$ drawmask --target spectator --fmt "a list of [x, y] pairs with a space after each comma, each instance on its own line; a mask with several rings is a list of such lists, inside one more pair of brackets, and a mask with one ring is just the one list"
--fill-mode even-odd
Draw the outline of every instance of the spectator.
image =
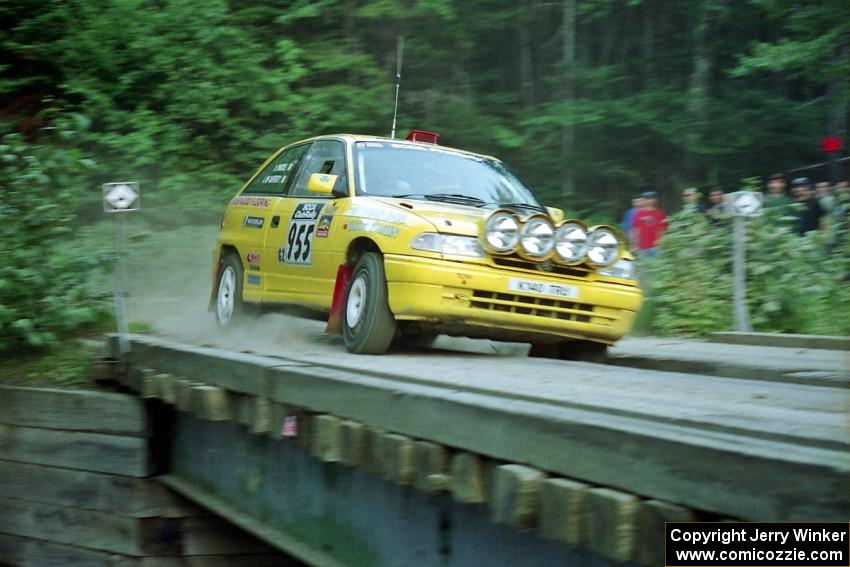
[[792, 186], [798, 206], [797, 217], [795, 225], [795, 232], [801, 236], [808, 232], [820, 229], [824, 212], [814, 194], [811, 181], [805, 177], [793, 179]]
[[816, 186], [815, 195], [825, 215], [826, 214], [830, 214], [833, 210], [835, 206], [835, 199], [830, 182], [821, 181], [817, 183]]
[[834, 216], [840, 221], [844, 221], [849, 214], [850, 216], [850, 181], [844, 180], [837, 183], [835, 189], [835, 205]]
[[847, 234], [850, 229], [850, 182], [844, 180], [837, 183], [835, 187], [835, 204], [832, 215], [834, 224], [839, 234], [837, 240], [840, 241], [847, 238]]
[[698, 189], [693, 187], [684, 189], [682, 196], [683, 204], [682, 211], [689, 213], [705, 213], [705, 205], [699, 201], [701, 201], [701, 195]]
[[715, 225], [722, 221], [725, 217], [725, 196], [723, 190], [716, 186], [709, 194], [709, 204], [705, 211], [705, 214], [711, 224]]
[[850, 198], [850, 181], [842, 180], [837, 183], [835, 188], [836, 190], [836, 196], [839, 201], [846, 203]]
[[768, 192], [764, 200], [764, 208], [767, 209], [782, 207], [790, 203], [786, 193], [787, 183], [784, 174], [780, 173], [775, 173], [771, 175], [767, 185]]
[[635, 247], [638, 253], [649, 257], [656, 253], [658, 242], [667, 227], [666, 215], [661, 209], [657, 208], [657, 194], [653, 191], [649, 191], [642, 194], [642, 206], [634, 215], [632, 219], [632, 231], [634, 235]]
[[632, 226], [634, 214], [642, 207], [642, 199], [639, 195], [631, 199], [631, 208], [626, 211], [621, 222], [622, 230], [623, 234], [628, 238], [631, 245], [634, 246], [634, 241], [632, 232], [633, 224]]

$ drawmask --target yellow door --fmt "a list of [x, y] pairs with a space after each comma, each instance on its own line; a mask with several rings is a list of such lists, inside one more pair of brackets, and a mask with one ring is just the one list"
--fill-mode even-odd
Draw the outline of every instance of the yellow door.
[[251, 180], [241, 193], [231, 201], [225, 221], [227, 232], [231, 233], [229, 240], [238, 248], [244, 268], [243, 297], [248, 300], [261, 301], [266, 289], [265, 273], [270, 265], [275, 264], [275, 258], [270, 258], [264, 253], [269, 233], [280, 223], [275, 212], [287, 188], [291, 183], [292, 175], [298, 162], [308, 148], [307, 144], [286, 149], [275, 154]]
[[277, 261], [275, 266], [270, 269], [267, 284], [270, 295], [282, 301], [292, 301], [322, 308], [329, 306], [337, 269], [341, 259], [330, 251], [328, 235], [333, 228], [336, 199], [329, 196], [310, 194], [307, 189], [308, 178], [314, 173], [324, 173], [344, 177], [340, 184], [347, 187], [345, 148], [343, 141], [329, 139], [313, 142], [297, 171], [286, 196], [277, 203], [272, 215], [280, 217], [279, 227], [270, 230], [266, 243], [266, 256], [274, 255]]

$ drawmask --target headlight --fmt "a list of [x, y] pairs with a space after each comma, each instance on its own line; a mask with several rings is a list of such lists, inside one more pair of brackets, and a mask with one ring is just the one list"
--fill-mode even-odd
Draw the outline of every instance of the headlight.
[[520, 239], [520, 229], [519, 222], [515, 215], [504, 211], [497, 211], [490, 216], [485, 223], [483, 234], [483, 242], [488, 251], [498, 254], [505, 254], [514, 251]]
[[627, 259], [620, 259], [610, 267], [598, 269], [598, 274], [606, 276], [627, 279], [637, 279], [636, 267], [634, 261]]
[[448, 255], [484, 258], [486, 254], [475, 237], [460, 236], [426, 232], [419, 235], [411, 241], [411, 248], [419, 250], [434, 252]]
[[611, 265], [618, 260], [621, 254], [621, 244], [613, 230], [607, 227], [600, 227], [593, 230], [588, 237], [588, 243], [587, 258], [589, 263], [596, 267], [606, 267]]
[[568, 264], [578, 264], [584, 260], [587, 252], [587, 233], [585, 227], [580, 223], [573, 221], [569, 221], [562, 224], [555, 233], [555, 248], [558, 261]]
[[532, 216], [525, 223], [520, 232], [520, 241], [521, 245], [520, 254], [528, 259], [542, 259], [548, 256], [552, 251], [554, 244], [554, 229], [551, 223], [546, 217], [540, 216]]

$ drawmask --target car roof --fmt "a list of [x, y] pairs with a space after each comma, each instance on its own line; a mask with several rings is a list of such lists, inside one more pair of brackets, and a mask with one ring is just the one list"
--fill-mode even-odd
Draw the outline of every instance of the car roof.
[[420, 142], [404, 139], [367, 135], [345, 133], [333, 134], [322, 135], [295, 142], [300, 143], [325, 139], [343, 139], [352, 143], [372, 141], [376, 142], [399, 143], [409, 144], [426, 148], [432, 148], [436, 147], [442, 150], [464, 154], [471, 156], [493, 160], [500, 161], [498, 158], [486, 154], [482, 154], [462, 149], [425, 142]]

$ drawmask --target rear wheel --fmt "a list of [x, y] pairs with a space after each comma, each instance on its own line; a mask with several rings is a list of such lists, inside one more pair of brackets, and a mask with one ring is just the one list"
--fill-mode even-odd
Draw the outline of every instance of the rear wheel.
[[370, 252], [362, 255], [355, 267], [346, 295], [342, 324], [345, 347], [352, 353], [365, 354], [382, 354], [386, 352], [395, 336], [396, 322], [388, 305], [388, 295], [382, 257], [378, 253]]
[[244, 317], [246, 311], [246, 307], [242, 299], [243, 271], [239, 258], [232, 254], [227, 254], [222, 261], [222, 267], [218, 278], [215, 310], [216, 320], [219, 326], [223, 328], [231, 327]]

